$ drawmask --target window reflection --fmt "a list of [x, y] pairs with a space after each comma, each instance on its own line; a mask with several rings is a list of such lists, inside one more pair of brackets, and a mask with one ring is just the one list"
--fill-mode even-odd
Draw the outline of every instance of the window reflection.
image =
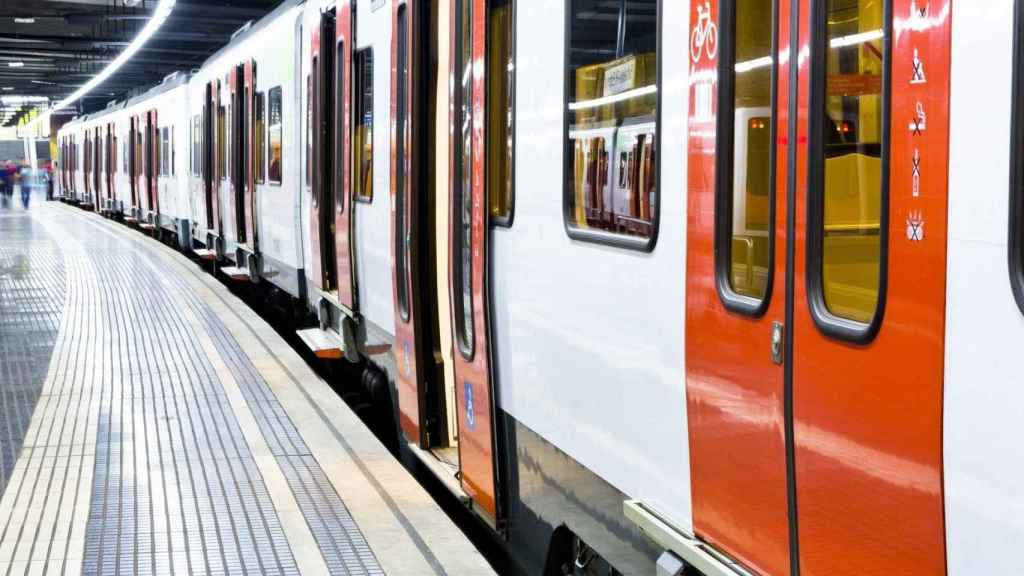
[[826, 92], [823, 129], [824, 155], [824, 224], [822, 254], [824, 300], [830, 312], [840, 317], [867, 323], [873, 319], [878, 304], [881, 252], [880, 236], [882, 177], [882, 138], [884, 43], [883, 0], [827, 0]]
[[627, 0], [611, 3], [594, 0], [572, 0], [569, 59], [570, 84], [568, 150], [571, 155], [572, 169], [567, 175], [568, 217], [570, 229], [600, 231], [640, 238], [652, 238], [657, 208], [657, 0]]
[[772, 54], [772, 21], [775, 9], [773, 0], [738, 0], [734, 6], [735, 31], [730, 36], [735, 42], [733, 55], [732, 140], [722, 139], [732, 145], [733, 158], [731, 188], [722, 192], [731, 195], [731, 243], [729, 247], [729, 280], [731, 289], [738, 294], [758, 299], [765, 299], [770, 269], [770, 215], [773, 112], [771, 108], [773, 63]]

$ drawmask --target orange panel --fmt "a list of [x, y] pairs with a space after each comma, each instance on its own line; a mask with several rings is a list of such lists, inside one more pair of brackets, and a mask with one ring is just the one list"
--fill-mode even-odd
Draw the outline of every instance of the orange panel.
[[[893, 26], [891, 71], [890, 184], [888, 232], [888, 290], [880, 331], [871, 342], [858, 346], [825, 336], [809, 314], [807, 237], [808, 169], [808, 91], [810, 70], [807, 58], [800, 61], [800, 144], [797, 170], [794, 346], [795, 357], [793, 386], [795, 423], [797, 502], [802, 576], [862, 576], [867, 574], [932, 575], [945, 573], [941, 435], [944, 334], [950, 35], [950, 0], [892, 0]], [[802, 54], [814, 51], [809, 42], [810, 0], [800, 0]], [[915, 50], [927, 71], [926, 84], [912, 84]], [[927, 114], [927, 128], [917, 135], [910, 129], [920, 103]], [[914, 193], [913, 161], [915, 148], [921, 160], [919, 196]], [[918, 220], [925, 222], [924, 236], [916, 233]], [[925, 16], [910, 12], [914, 5], [925, 9]]]
[[[356, 297], [352, 235], [353, 207], [351, 201], [351, 146], [352, 56], [355, 39], [352, 0], [338, 0], [336, 9], [337, 15], [336, 42], [341, 44], [342, 50], [338, 57], [342, 58], [340, 78], [336, 78], [336, 87], [333, 99], [342, 98], [342, 115], [334, 121], [341, 129], [334, 131], [336, 157], [328, 164], [337, 168], [336, 172], [341, 178], [335, 177], [333, 182], [335, 198], [335, 246], [337, 273], [337, 293], [339, 302], [351, 310], [356, 310]], [[343, 165], [337, 166], [340, 161]]]
[[[415, 12], [419, 7], [419, 0], [396, 0], [393, 4], [393, 18], [390, 120], [390, 201], [392, 208], [390, 248], [392, 256], [393, 284], [393, 300], [395, 307], [395, 354], [400, 426], [408, 439], [422, 447], [428, 447], [421, 404], [427, 367], [420, 365], [426, 354], [420, 352], [419, 332], [426, 327], [418, 326], [419, 312], [414, 292], [412, 246], [408, 247], [399, 254], [399, 236], [413, 237], [415, 197], [419, 190], [414, 172], [413, 131], [420, 128], [414, 121], [417, 103], [414, 97], [415, 75], [419, 73], [414, 64], [417, 29]], [[404, 113], [400, 127], [398, 121], [400, 105]], [[401, 305], [400, 291], [404, 291], [406, 306]], [[398, 187], [400, 177], [404, 193], [399, 197]], [[406, 274], [399, 274], [399, 257]], [[399, 70], [399, 59], [405, 62], [405, 70]], [[399, 40], [400, 33], [406, 41], [403, 48]], [[404, 90], [404, 102], [399, 100], [400, 90]], [[404, 152], [399, 164], [399, 144]]]
[[[489, 232], [488, 199], [484, 183], [486, 172], [484, 130], [487, 11], [487, 0], [463, 0], [452, 4], [452, 63], [459, 62], [455, 49], [460, 19], [457, 8], [460, 3], [463, 9], [471, 9], [473, 113], [472, 120], [472, 270], [471, 278], [473, 307], [472, 320], [475, 339], [472, 355], [467, 358], [456, 344], [453, 356], [459, 436], [460, 476], [461, 485], [479, 507], [493, 519], [497, 517], [495, 483], [493, 391], [490, 370], [489, 318], [487, 276], [488, 236]], [[449, 203], [451, 208], [449, 243], [449, 265], [459, 257], [455, 235], [462, 232], [454, 228], [459, 219], [454, 211], [461, 209], [452, 198]], [[449, 274], [452, 299], [461, 296], [460, 280]], [[460, 135], [451, 130], [451, 158], [454, 162]], [[458, 76], [448, 82], [453, 89], [458, 89]], [[460, 185], [450, 170], [452, 188]], [[453, 333], [453, 341], [458, 343], [458, 335]], [[459, 308], [452, 305], [453, 314]]]
[[[789, 573], [789, 546], [784, 431], [783, 370], [771, 357], [772, 323], [785, 320], [785, 239], [788, 137], [788, 58], [780, 58], [776, 99], [775, 210], [774, 281], [767, 288], [768, 305], [760, 316], [728, 311], [717, 291], [715, 254], [716, 154], [718, 111], [718, 70], [720, 49], [709, 55], [705, 45], [690, 55], [690, 96], [688, 150], [688, 207], [686, 340], [686, 387], [692, 474], [693, 518], [697, 535], [759, 573], [778, 575]], [[719, 23], [719, 10], [729, 4], [715, 0], [691, 3], [690, 38], [701, 35], [709, 23], [698, 11], [710, 6], [710, 23]], [[789, 53], [789, 2], [781, 1], [777, 42], [780, 55]], [[720, 42], [728, 41], [720, 31]]]

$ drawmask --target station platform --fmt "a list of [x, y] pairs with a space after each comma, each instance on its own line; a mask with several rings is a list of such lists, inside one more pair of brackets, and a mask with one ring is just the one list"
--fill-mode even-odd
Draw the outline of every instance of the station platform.
[[254, 312], [186, 257], [142, 234], [82, 210], [38, 199], [27, 209], [11, 204], [0, 208], [0, 501], [0, 574], [160, 575], [164, 574], [471, 575], [493, 574], [493, 569], [426, 492], [310, 367]]

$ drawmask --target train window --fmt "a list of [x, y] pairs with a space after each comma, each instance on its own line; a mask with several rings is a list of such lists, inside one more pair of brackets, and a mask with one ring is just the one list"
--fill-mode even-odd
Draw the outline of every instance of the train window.
[[162, 151], [161, 164], [161, 174], [166, 176], [171, 174], [171, 163], [173, 156], [173, 150], [170, 141], [170, 131], [168, 127], [164, 127], [162, 130], [162, 142], [160, 150]]
[[194, 115], [192, 122], [192, 174], [197, 177], [200, 176], [202, 160], [201, 162], [202, 139], [201, 115]]
[[492, 224], [511, 226], [514, 197], [514, 125], [515, 55], [514, 0], [493, 0], [488, 7], [488, 33], [487, 76], [488, 88], [487, 119], [488, 139], [487, 162], [489, 213]]
[[234, 156], [235, 150], [233, 143], [232, 136], [234, 131], [232, 109], [230, 104], [225, 107], [225, 141], [224, 145], [225, 155], [226, 171], [223, 175], [224, 180], [229, 180], [232, 176], [232, 172], [235, 160]]
[[282, 180], [282, 90], [280, 86], [269, 89], [269, 112], [268, 116], [269, 122], [269, 163], [268, 178], [271, 184], [281, 184]]
[[345, 207], [344, 192], [344, 177], [348, 164], [348, 159], [345, 155], [345, 148], [342, 144], [344, 137], [343, 131], [346, 127], [344, 122], [346, 98], [341, 96], [346, 61], [344, 43], [339, 41], [336, 45], [335, 70], [335, 81], [334, 85], [335, 91], [333, 98], [335, 106], [334, 121], [337, 138], [334, 145], [336, 157], [334, 168], [335, 172], [333, 185], [336, 196], [335, 203], [336, 212], [342, 213]]
[[828, 0], [821, 3], [814, 21], [821, 31], [814, 72], [811, 115], [813, 135], [809, 201], [808, 256], [812, 313], [820, 329], [834, 336], [857, 341], [868, 341], [877, 330], [884, 296], [887, 178], [887, 81], [889, 29], [883, 3], [877, 0]]
[[255, 178], [256, 182], [261, 184], [265, 182], [266, 174], [266, 137], [265, 94], [261, 92], [254, 94], [255, 136], [255, 141], [253, 149], [253, 157]]
[[406, 258], [409, 251], [407, 244], [409, 228], [406, 212], [407, 163], [406, 154], [407, 104], [406, 100], [409, 75], [407, 5], [403, 4], [398, 7], [396, 22], [397, 39], [395, 48], [396, 56], [396, 80], [395, 147], [395, 261], [396, 289], [398, 305], [402, 322], [408, 322], [410, 318], [409, 282]]
[[569, 97], [565, 131], [565, 176], [563, 209], [569, 235], [574, 238], [650, 251], [656, 239], [658, 204], [658, 169], [657, 154], [659, 133], [658, 92], [658, 0], [623, 0], [609, 3], [602, 0], [569, 0], [566, 92]]
[[371, 48], [366, 48], [355, 53], [354, 85], [355, 103], [355, 124], [353, 137], [354, 167], [354, 198], [372, 203], [373, 194], [373, 52]]
[[217, 150], [217, 173], [221, 179], [225, 179], [227, 174], [226, 165], [226, 129], [225, 106], [217, 105], [217, 125], [216, 130], [217, 132], [215, 137]]
[[455, 60], [452, 64], [458, 84], [455, 91], [456, 131], [456, 149], [454, 153], [455, 174], [453, 179], [454, 255], [452, 263], [452, 271], [457, 289], [454, 311], [458, 347], [465, 358], [472, 358], [474, 346], [473, 302], [472, 278], [473, 274], [473, 138], [473, 83], [472, 0], [458, 0], [455, 41]]
[[776, 66], [773, 57], [773, 25], [776, 11], [775, 0], [750, 0], [743, 2], [734, 0], [721, 3], [720, 26], [726, 40], [720, 50], [718, 129], [716, 145], [716, 263], [718, 291], [726, 307], [739, 313], [760, 314], [766, 309], [766, 297], [772, 274], [774, 235], [774, 161], [774, 87]]

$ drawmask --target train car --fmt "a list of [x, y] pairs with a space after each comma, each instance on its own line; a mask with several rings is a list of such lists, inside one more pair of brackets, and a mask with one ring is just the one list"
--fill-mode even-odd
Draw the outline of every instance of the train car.
[[298, 38], [302, 11], [298, 2], [285, 2], [258, 23], [252, 23], [236, 33], [229, 44], [206, 61], [190, 82], [191, 101], [189, 113], [194, 156], [189, 188], [193, 209], [192, 237], [200, 257], [227, 260], [221, 270], [232, 279], [256, 282], [264, 280], [298, 299], [303, 293], [300, 211], [300, 150], [297, 144]]
[[[191, 78], [188, 106], [157, 113], [189, 146], [186, 200], [158, 200], [190, 225], [196, 255], [220, 260], [229, 276], [272, 283], [305, 304], [317, 323], [299, 334], [317, 356], [359, 363], [375, 400], [391, 405], [404, 460], [431, 471], [478, 515], [524, 574], [697, 573], [715, 575], [1016, 574], [1024, 469], [1012, 456], [1023, 423], [1017, 345], [1024, 331], [1024, 0], [953, 4], [951, 0], [694, 0], [569, 0], [552, 4], [522, 0], [291, 1], [241, 32]], [[109, 159], [91, 148], [111, 122], [100, 114], [69, 122], [59, 134], [63, 187], [82, 203], [102, 187]], [[139, 110], [152, 110], [157, 94], [145, 94], [112, 111], [113, 133], [136, 145]]]

